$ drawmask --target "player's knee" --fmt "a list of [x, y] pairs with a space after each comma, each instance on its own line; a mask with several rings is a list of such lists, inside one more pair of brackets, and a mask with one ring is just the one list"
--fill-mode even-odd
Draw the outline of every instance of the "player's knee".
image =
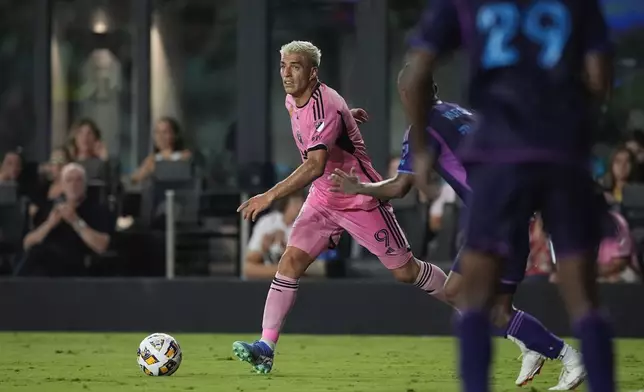
[[391, 270], [396, 280], [400, 282], [405, 283], [412, 284], [416, 282], [420, 269], [416, 263], [415, 259], [413, 258], [403, 266], [395, 269]]
[[278, 266], [278, 272], [282, 275], [297, 279], [301, 277], [313, 260], [310, 256], [301, 250], [288, 248], [286, 252], [281, 256]]

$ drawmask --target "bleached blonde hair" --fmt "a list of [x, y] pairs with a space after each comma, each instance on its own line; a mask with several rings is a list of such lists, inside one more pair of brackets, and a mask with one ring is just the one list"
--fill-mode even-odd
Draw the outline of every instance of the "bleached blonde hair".
[[63, 168], [61, 172], [61, 178], [65, 178], [70, 172], [77, 171], [81, 174], [85, 182], [86, 182], [87, 177], [85, 168], [81, 165], [77, 163], [67, 163]]
[[311, 62], [315, 67], [319, 67], [321, 59], [322, 53], [318, 47], [308, 41], [293, 41], [289, 43], [282, 46], [280, 50], [280, 53], [282, 56], [286, 54], [300, 54], [306, 56]]

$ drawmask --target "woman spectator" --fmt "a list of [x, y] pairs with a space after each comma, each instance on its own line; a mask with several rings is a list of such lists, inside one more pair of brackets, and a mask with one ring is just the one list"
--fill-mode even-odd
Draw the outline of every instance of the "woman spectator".
[[635, 157], [631, 151], [625, 147], [619, 147], [613, 154], [610, 160], [608, 171], [600, 183], [604, 188], [607, 201], [612, 204], [619, 204], [622, 200], [622, 194], [624, 186], [637, 180], [637, 167]]
[[87, 160], [95, 158], [106, 160], [108, 159], [108, 152], [102, 140], [101, 132], [95, 122], [90, 119], [82, 119], [72, 126], [68, 148], [69, 155], [73, 161], [81, 162]]
[[58, 148], [52, 152], [49, 162], [44, 167], [45, 180], [42, 185], [31, 198], [31, 203], [29, 207], [29, 212], [32, 217], [45, 205], [61, 197], [63, 192], [61, 180], [61, 176], [62, 168], [67, 164], [71, 162], [71, 158], [65, 148]]
[[180, 126], [176, 119], [169, 117], [163, 117], [157, 123], [154, 130], [154, 153], [146, 158], [141, 165], [132, 176], [132, 182], [139, 183], [149, 177], [155, 171], [155, 162], [168, 160], [171, 161], [188, 160], [192, 157], [192, 153], [184, 147]]

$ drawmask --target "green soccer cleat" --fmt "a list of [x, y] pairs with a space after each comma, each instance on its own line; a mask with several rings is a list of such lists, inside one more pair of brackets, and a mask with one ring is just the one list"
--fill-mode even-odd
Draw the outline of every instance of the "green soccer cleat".
[[253, 344], [240, 341], [235, 341], [232, 346], [233, 352], [238, 359], [249, 363], [252, 365], [255, 372], [261, 374], [266, 374], [272, 371], [274, 355], [274, 350], [270, 348], [267, 344], [261, 341], [255, 341]]

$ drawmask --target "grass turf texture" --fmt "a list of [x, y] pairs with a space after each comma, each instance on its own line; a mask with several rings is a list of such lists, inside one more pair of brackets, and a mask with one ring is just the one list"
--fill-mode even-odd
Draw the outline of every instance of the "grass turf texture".
[[[49, 392], [106, 391], [208, 391], [237, 392], [248, 391], [305, 392], [329, 391], [400, 392], [459, 391], [455, 368], [455, 342], [452, 338], [410, 337], [315, 336], [284, 335], [279, 344], [273, 371], [270, 375], [253, 374], [248, 364], [232, 358], [231, 345], [234, 340], [254, 337], [234, 335], [172, 334], [179, 342], [184, 354], [183, 364], [172, 377], [152, 377], [142, 374], [136, 362], [136, 352], [140, 341], [147, 333], [130, 334], [114, 333], [0, 333], [0, 392], [45, 391]], [[644, 340], [622, 340], [617, 343], [619, 391], [633, 391], [644, 389]], [[497, 340], [493, 391], [517, 391], [514, 382], [520, 367], [518, 348], [508, 341]], [[547, 362], [541, 374], [523, 390], [542, 391], [556, 384], [560, 369], [559, 362]]]

